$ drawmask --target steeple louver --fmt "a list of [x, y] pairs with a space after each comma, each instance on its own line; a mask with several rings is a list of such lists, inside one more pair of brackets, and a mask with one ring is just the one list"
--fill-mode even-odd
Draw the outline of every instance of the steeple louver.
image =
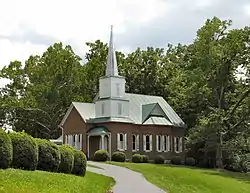
[[106, 72], [106, 76], [119, 76], [118, 74], [118, 70], [116, 56], [114, 47], [113, 36], [113, 26], [111, 26], [111, 31], [110, 36], [109, 47], [107, 61]]

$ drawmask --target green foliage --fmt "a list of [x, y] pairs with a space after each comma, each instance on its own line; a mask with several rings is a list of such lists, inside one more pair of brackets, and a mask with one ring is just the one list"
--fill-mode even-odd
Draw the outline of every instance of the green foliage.
[[61, 160], [58, 170], [59, 172], [66, 173], [71, 173], [73, 168], [74, 160], [74, 154], [72, 148], [71, 148], [67, 145], [61, 145], [58, 147], [60, 152]]
[[57, 145], [52, 142], [49, 141], [44, 139], [38, 139], [38, 138], [36, 139], [38, 146], [39, 158], [38, 162], [37, 169], [47, 171], [53, 172], [57, 172], [60, 164], [61, 159], [60, 156], [60, 152]]
[[180, 156], [174, 156], [171, 160], [171, 164], [177, 165], [181, 165], [181, 161], [182, 161]]
[[87, 159], [85, 155], [81, 150], [73, 149], [74, 157], [74, 165], [72, 171], [73, 174], [81, 176], [85, 176], [87, 164]]
[[149, 156], [147, 155], [142, 155], [142, 163], [148, 163], [149, 161]]
[[10, 138], [5, 131], [0, 128], [0, 168], [5, 169], [9, 167], [12, 161], [13, 156], [13, 152], [11, 140]]
[[37, 166], [38, 162], [38, 147], [36, 141], [29, 135], [23, 132], [11, 132], [9, 135], [11, 139], [13, 147], [13, 156], [12, 167], [27, 170], [35, 170]]
[[143, 159], [142, 155], [138, 154], [134, 154], [132, 157], [132, 162], [135, 163], [142, 163]]
[[[189, 166], [195, 166], [196, 162], [195, 164], [195, 159], [192, 157], [187, 157], [185, 161], [185, 164]], [[177, 161], [178, 161], [178, 160], [177, 159]]]
[[112, 155], [111, 160], [117, 162], [125, 162], [126, 158], [126, 156], [124, 152], [122, 152], [116, 151], [118, 152], [114, 152]]
[[105, 150], [97, 150], [94, 155], [94, 160], [97, 161], [107, 161], [109, 157], [109, 153]]
[[164, 164], [165, 159], [164, 156], [160, 155], [157, 155], [154, 160], [154, 163], [157, 164]]
[[55, 173], [40, 171], [28, 171], [13, 169], [8, 169], [4, 170], [0, 170], [0, 176], [1, 188], [2, 188], [1, 192], [10, 193], [60, 193], [72, 193], [76, 192], [93, 193], [106, 193], [114, 184], [114, 180], [110, 177], [90, 172], [87, 173], [86, 177], [82, 177], [71, 175], [67, 175], [60, 173]]

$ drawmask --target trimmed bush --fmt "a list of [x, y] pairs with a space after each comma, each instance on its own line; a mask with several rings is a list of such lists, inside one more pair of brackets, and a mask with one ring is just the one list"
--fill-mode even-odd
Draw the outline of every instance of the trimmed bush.
[[192, 157], [187, 157], [185, 161], [185, 164], [189, 166], [195, 166], [195, 159]]
[[0, 127], [0, 167], [1, 169], [5, 169], [9, 167], [12, 161], [13, 156], [12, 151], [13, 151], [12, 146], [11, 140], [7, 133], [3, 130]]
[[13, 147], [13, 159], [12, 164], [11, 164], [13, 168], [18, 168], [26, 170], [35, 170], [37, 166], [38, 162], [38, 147], [36, 141], [29, 135], [24, 132], [10, 132], [9, 135], [11, 139]]
[[94, 160], [97, 161], [107, 161], [109, 157], [109, 155], [107, 151], [105, 150], [99, 150], [95, 152], [94, 156]]
[[73, 174], [81, 176], [85, 176], [87, 163], [87, 160], [85, 155], [81, 150], [73, 149], [74, 157], [74, 165], [72, 171]]
[[164, 164], [164, 162], [165, 158], [161, 155], [159, 155], [155, 157], [154, 162], [156, 164]]
[[135, 163], [142, 163], [143, 157], [142, 159], [142, 155], [138, 154], [134, 154], [132, 157], [132, 162]]
[[71, 173], [73, 168], [74, 160], [74, 154], [72, 148], [71, 148], [67, 145], [62, 145], [60, 146], [59, 147], [60, 154], [61, 158], [61, 161], [59, 166], [58, 171], [64, 173]]
[[149, 156], [147, 155], [142, 155], [142, 163], [148, 163], [149, 161]]
[[60, 153], [57, 145], [52, 142], [49, 141], [44, 139], [36, 139], [38, 146], [39, 158], [38, 162], [37, 169], [47, 171], [54, 172], [58, 171], [58, 170], [60, 163]]
[[171, 160], [171, 164], [177, 165], [181, 165], [181, 157], [179, 156], [174, 156]]
[[125, 153], [117, 151], [118, 152], [114, 152], [112, 155], [111, 160], [117, 162], [125, 162], [126, 158], [126, 157]]

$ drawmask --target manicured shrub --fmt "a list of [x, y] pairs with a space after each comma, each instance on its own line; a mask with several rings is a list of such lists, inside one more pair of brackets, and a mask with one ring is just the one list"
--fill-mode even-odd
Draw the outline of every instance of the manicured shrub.
[[192, 157], [187, 157], [185, 161], [185, 164], [189, 166], [195, 166], [196, 163], [194, 158]]
[[95, 152], [94, 156], [94, 160], [97, 161], [107, 161], [109, 157], [109, 155], [107, 151], [105, 150], [99, 150]]
[[85, 155], [81, 150], [73, 149], [74, 157], [74, 165], [72, 171], [73, 174], [81, 176], [85, 176], [87, 163], [87, 160]]
[[5, 169], [9, 167], [12, 161], [12, 156], [13, 158], [12, 151], [13, 151], [12, 146], [11, 140], [7, 133], [3, 130], [0, 127], [0, 167], [1, 169]]
[[135, 163], [142, 163], [142, 159], [143, 161], [142, 156], [143, 155], [138, 154], [134, 154], [132, 157], [132, 162]]
[[38, 146], [39, 157], [38, 162], [37, 169], [47, 171], [54, 172], [58, 171], [58, 170], [60, 163], [60, 153], [57, 145], [52, 142], [49, 141], [44, 139], [36, 139]]
[[26, 170], [35, 170], [37, 166], [38, 162], [38, 147], [36, 141], [29, 135], [24, 132], [11, 132], [9, 135], [11, 139], [13, 147], [13, 156], [12, 167], [14, 168], [18, 168]]
[[126, 158], [126, 157], [125, 153], [117, 151], [118, 152], [114, 152], [112, 155], [111, 160], [117, 162], [125, 162]]
[[74, 160], [74, 154], [72, 148], [71, 148], [67, 145], [62, 145], [60, 146], [59, 147], [60, 154], [61, 158], [61, 161], [59, 166], [58, 171], [64, 173], [71, 173], [73, 168]]
[[142, 155], [142, 163], [148, 163], [149, 161], [149, 156], [147, 155]]
[[181, 165], [181, 157], [179, 156], [174, 156], [171, 160], [171, 164], [177, 165]]
[[164, 164], [164, 162], [165, 158], [161, 155], [159, 155], [155, 157], [154, 162], [156, 164]]

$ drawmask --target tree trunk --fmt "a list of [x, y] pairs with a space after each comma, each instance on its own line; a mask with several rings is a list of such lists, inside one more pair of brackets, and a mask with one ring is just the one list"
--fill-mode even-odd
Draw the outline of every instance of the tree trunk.
[[222, 159], [223, 158], [222, 151], [222, 135], [223, 134], [219, 133], [219, 140], [217, 144], [216, 151], [216, 162], [217, 168], [221, 169], [222, 171], [224, 168], [224, 167]]

